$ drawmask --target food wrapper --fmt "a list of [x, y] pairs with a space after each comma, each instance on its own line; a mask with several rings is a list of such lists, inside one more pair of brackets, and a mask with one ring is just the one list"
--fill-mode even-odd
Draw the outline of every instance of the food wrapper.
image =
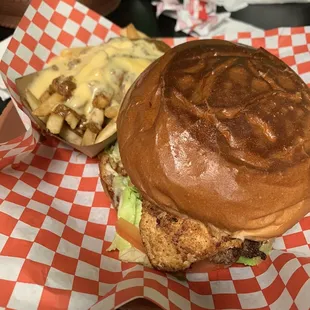
[[[19, 98], [16, 92], [15, 78], [42, 69], [47, 59], [58, 53], [65, 47], [90, 44], [98, 44], [119, 32], [119, 28], [74, 0], [36, 0], [31, 2], [15, 33], [1, 64], [2, 75], [15, 102], [8, 114], [15, 113], [16, 120], [10, 124], [11, 128], [23, 124], [21, 135], [0, 144], [1, 164], [0, 180], [0, 307], [14, 309], [114, 309], [138, 297], [149, 299], [164, 309], [309, 309], [310, 305], [310, 213], [282, 236], [276, 239], [270, 258], [254, 268], [236, 265], [229, 268], [211, 272], [187, 273], [184, 281], [170, 275], [138, 265], [118, 261], [118, 252], [106, 252], [115, 234], [116, 213], [100, 184], [97, 159], [91, 159], [51, 136], [38, 138], [37, 132], [31, 125], [29, 118], [18, 108]], [[301, 27], [225, 35], [220, 38], [239, 42], [257, 47], [262, 46], [281, 58], [297, 72], [310, 84], [310, 55], [307, 48], [310, 43], [310, 27]], [[172, 46], [185, 42], [194, 38], [166, 38], [166, 42]]]
[[[10, 98], [10, 96], [3, 81], [1, 77], [0, 78], [0, 98], [4, 101]], [[11, 37], [12, 36], [8, 37], [2, 41], [0, 41], [0, 59], [2, 59], [2, 57], [7, 48], [9, 41], [10, 43]], [[1, 108], [0, 110], [1, 112]]]
[[0, 116], [0, 170], [5, 167], [19, 162], [30, 153], [34, 150], [39, 138], [38, 132], [32, 127], [29, 119], [25, 113], [19, 109], [16, 108], [11, 100]]
[[[166, 15], [172, 18], [176, 19], [175, 31], [182, 31], [193, 36], [200, 37], [207, 37], [209, 38], [215, 35], [227, 33], [227, 32], [250, 31], [258, 30], [259, 28], [249, 24], [235, 20], [230, 17], [230, 12], [239, 10], [247, 6], [247, 3], [243, 0], [186, 0], [182, 1], [176, 0], [162, 0], [152, 2], [156, 7], [156, 15], [158, 16], [162, 14]], [[224, 6], [228, 12], [222, 13], [217, 13], [216, 10], [217, 5]]]

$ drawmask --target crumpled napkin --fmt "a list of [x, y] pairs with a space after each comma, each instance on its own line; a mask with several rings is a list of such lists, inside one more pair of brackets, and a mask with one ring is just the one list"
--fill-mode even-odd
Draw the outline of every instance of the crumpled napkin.
[[[10, 96], [10, 95], [6, 87], [6, 86], [3, 81], [2, 77], [0, 75], [0, 96], [3, 101], [11, 97]], [[0, 42], [0, 59], [2, 59], [3, 55], [6, 50], [9, 43], [11, 39], [11, 36]]]
[[[162, 0], [159, 2], [153, 2], [157, 9], [156, 11], [157, 17], [162, 14], [176, 19], [175, 31], [182, 31], [188, 34], [199, 37], [211, 37], [229, 32], [252, 31], [259, 30], [261, 29], [246, 23], [240, 22], [230, 18], [230, 12], [242, 9], [247, 6], [247, 1], [243, 0], [195, 0], [183, 0], [183, 4], [177, 0]], [[216, 9], [217, 5], [222, 5], [229, 12], [221, 13], [216, 13]]]

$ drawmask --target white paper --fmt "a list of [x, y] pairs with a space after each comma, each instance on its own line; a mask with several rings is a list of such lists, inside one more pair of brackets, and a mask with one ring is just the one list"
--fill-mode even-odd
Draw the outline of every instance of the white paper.
[[[232, 18], [227, 18], [213, 28], [205, 35], [203, 35], [203, 37], [208, 38], [225, 34], [235, 33], [242, 32], [250, 32], [254, 31], [261, 30], [261, 29], [250, 24], [245, 23], [239, 21]], [[198, 33], [196, 31], [192, 31], [190, 35], [197, 36], [202, 36], [198, 34], [204, 32], [199, 30], [198, 28]]]
[[239, 10], [247, 6], [247, 1], [243, 0], [209, 0], [205, 8], [207, 19], [203, 20], [199, 19], [199, 13], [203, 9], [197, 5], [197, 1], [193, 0], [190, 6], [190, 0], [184, 1], [184, 4], [179, 3], [174, 0], [163, 0], [160, 2], [153, 2], [153, 5], [157, 5], [157, 16], [163, 14], [172, 18], [176, 19], [175, 31], [182, 31], [193, 36], [208, 38], [219, 35], [227, 33], [246, 32], [260, 30], [261, 29], [250, 24], [238, 21], [230, 18], [230, 12], [220, 13], [216, 13], [216, 5], [223, 5], [227, 11], [234, 11]]
[[[6, 100], [6, 99], [10, 98], [10, 95], [6, 88], [6, 87], [3, 81], [1, 75], [0, 78], [0, 96], [2, 100]], [[2, 59], [3, 55], [6, 50], [9, 43], [12, 37], [13, 36], [11, 36], [0, 42], [0, 59]]]

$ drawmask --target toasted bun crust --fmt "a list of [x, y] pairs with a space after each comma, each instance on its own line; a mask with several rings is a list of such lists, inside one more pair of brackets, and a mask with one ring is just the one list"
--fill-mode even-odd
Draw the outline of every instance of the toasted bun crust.
[[[101, 183], [103, 187], [104, 191], [110, 199], [112, 203], [113, 204], [114, 195], [113, 186], [112, 188], [113, 180], [113, 174], [112, 174], [108, 171], [106, 167], [109, 162], [109, 158], [107, 153], [103, 152], [101, 153], [100, 153], [98, 157], [99, 161], [99, 171]], [[117, 208], [117, 206], [113, 205], [114, 207]]]
[[138, 78], [125, 97], [118, 119], [118, 139], [122, 162], [132, 182], [148, 201], [165, 209], [177, 211], [228, 232], [234, 237], [258, 240], [279, 236], [310, 211], [310, 158], [310, 93], [306, 84], [284, 63], [266, 51], [219, 40], [200, 40], [180, 45], [172, 49], [154, 63]]

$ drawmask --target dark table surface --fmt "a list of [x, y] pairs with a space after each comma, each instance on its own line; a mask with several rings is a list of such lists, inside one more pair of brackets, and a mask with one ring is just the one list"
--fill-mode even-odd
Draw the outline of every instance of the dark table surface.
[[[310, 4], [295, 4], [272, 5], [251, 5], [242, 10], [232, 13], [231, 16], [238, 20], [246, 22], [263, 29], [269, 29], [286, 26], [291, 27], [310, 25]], [[151, 4], [152, 0], [122, 0], [122, 2], [118, 9], [108, 16], [108, 18], [120, 26], [123, 27], [132, 22], [137, 28], [150, 36], [158, 37], [169, 36], [184, 36], [184, 33], [176, 33], [174, 30], [175, 20], [165, 16], [161, 16], [157, 19], [155, 15], [155, 9]], [[219, 7], [219, 11], [223, 11], [223, 9]]]
[[[116, 24], [122, 27], [132, 23], [140, 30], [150, 36], [155, 37], [166, 37], [185, 36], [182, 32], [174, 32], [175, 20], [162, 15], [157, 19], [155, 15], [155, 7], [151, 5], [152, 0], [123, 0], [117, 10], [106, 17]], [[264, 29], [269, 29], [286, 26], [291, 27], [310, 25], [310, 4], [293, 4], [271, 5], [251, 5], [242, 10], [232, 13], [232, 17], [238, 20], [243, 21]], [[12, 34], [13, 30], [8, 28], [0, 27], [0, 41]], [[3, 106], [1, 99], [0, 100], [0, 114]], [[223, 11], [223, 9], [219, 7], [219, 11]]]

